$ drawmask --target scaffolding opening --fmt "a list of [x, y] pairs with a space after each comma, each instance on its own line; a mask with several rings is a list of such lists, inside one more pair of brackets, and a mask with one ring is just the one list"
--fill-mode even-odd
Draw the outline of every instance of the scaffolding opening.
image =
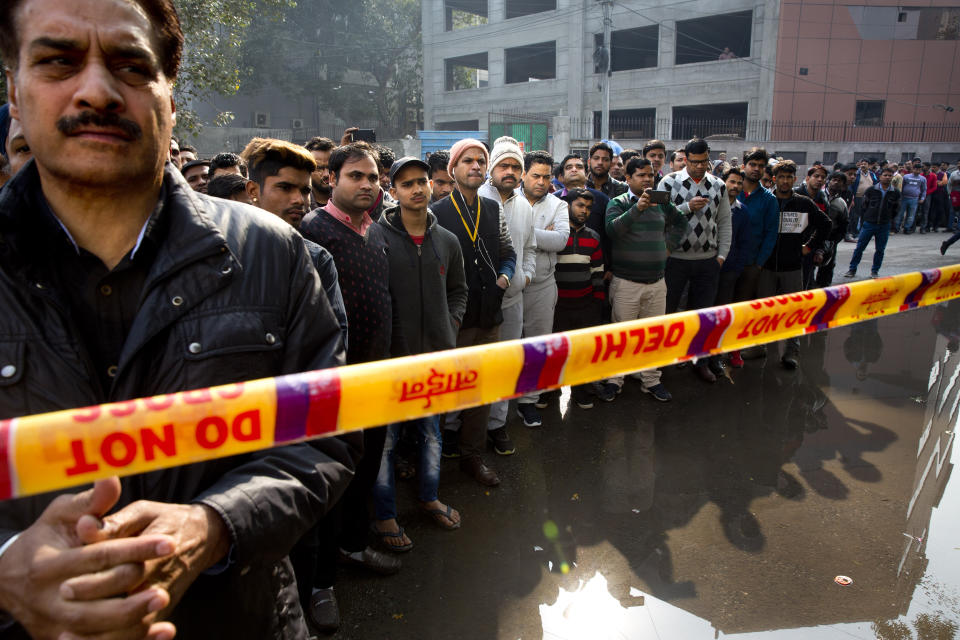
[[752, 10], [713, 15], [707, 17], [680, 21], [676, 22], [676, 33], [677, 37], [675, 65], [749, 57], [751, 49]]

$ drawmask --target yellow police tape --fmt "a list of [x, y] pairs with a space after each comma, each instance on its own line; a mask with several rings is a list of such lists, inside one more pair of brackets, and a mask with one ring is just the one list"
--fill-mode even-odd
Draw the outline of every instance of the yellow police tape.
[[937, 303], [960, 296], [960, 265], [822, 289], [533, 338], [298, 374], [0, 421], [0, 500], [86, 484], [111, 475], [129, 475], [213, 459], [494, 402], [536, 390], [589, 382], [648, 368], [674, 364], [696, 357], [757, 345]]

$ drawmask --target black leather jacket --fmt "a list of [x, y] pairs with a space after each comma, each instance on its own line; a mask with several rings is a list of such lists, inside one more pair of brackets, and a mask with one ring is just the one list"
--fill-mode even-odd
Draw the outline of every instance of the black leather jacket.
[[[165, 169], [163, 214], [168, 229], [146, 279], [139, 309], [125, 342], [112, 389], [102, 390], [58, 291], [53, 287], [45, 239], [38, 225], [41, 181], [32, 161], [0, 193], [0, 367], [13, 365], [16, 374], [0, 379], [0, 419], [172, 392], [339, 365], [344, 357], [341, 332], [301, 237], [278, 217], [252, 207], [195, 193], [170, 163]], [[287, 553], [300, 536], [335, 503], [348, 483], [363, 445], [352, 436], [295, 445], [125, 478], [119, 508], [138, 499], [209, 505], [223, 517], [232, 536], [230, 564], [224, 573], [197, 578], [171, 616], [181, 638], [307, 638]], [[29, 526], [56, 495], [48, 494], [0, 503], [0, 544]], [[20, 627], [0, 631], [2, 638], [26, 637]]]
[[889, 224], [896, 216], [898, 212], [902, 193], [890, 186], [885, 196], [878, 184], [867, 189], [864, 194], [863, 205], [862, 221], [880, 225]]

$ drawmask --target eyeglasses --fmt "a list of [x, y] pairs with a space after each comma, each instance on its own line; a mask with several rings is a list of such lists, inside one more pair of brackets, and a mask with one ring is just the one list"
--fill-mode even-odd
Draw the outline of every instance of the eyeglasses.
[[693, 160], [687, 157], [687, 164], [689, 165], [704, 166], [709, 164], [710, 162], [709, 158], [702, 160]]

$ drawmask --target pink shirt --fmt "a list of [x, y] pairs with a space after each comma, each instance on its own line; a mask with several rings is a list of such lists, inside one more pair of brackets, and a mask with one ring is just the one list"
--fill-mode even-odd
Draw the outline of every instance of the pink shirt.
[[322, 209], [336, 219], [358, 234], [364, 236], [369, 228], [373, 223], [372, 218], [365, 211], [359, 229], [354, 225], [349, 215], [338, 209], [334, 204], [332, 197]]

